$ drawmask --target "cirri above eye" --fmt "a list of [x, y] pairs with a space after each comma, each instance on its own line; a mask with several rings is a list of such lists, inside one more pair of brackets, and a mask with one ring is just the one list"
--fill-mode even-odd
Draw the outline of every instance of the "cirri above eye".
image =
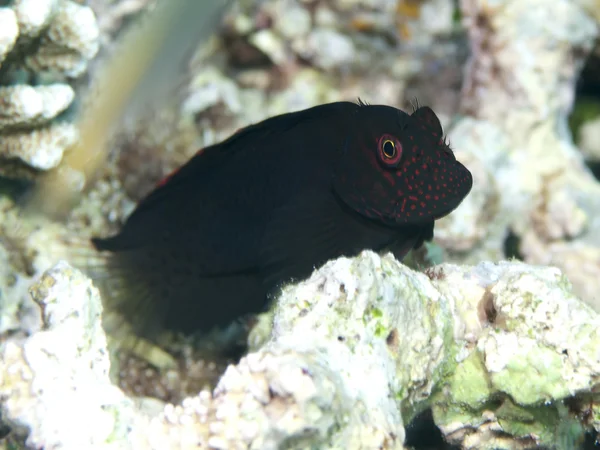
[[383, 135], [379, 140], [378, 147], [378, 151], [380, 159], [382, 163], [389, 167], [396, 167], [399, 163], [402, 157], [402, 146], [397, 139], [390, 135]]

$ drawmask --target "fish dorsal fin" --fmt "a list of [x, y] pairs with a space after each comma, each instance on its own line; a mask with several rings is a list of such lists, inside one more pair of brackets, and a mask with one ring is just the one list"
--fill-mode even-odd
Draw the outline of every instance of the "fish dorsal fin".
[[223, 152], [235, 151], [243, 147], [237, 144], [246, 139], [255, 137], [260, 138], [270, 134], [275, 134], [284, 133], [301, 124], [308, 122], [322, 121], [333, 116], [343, 116], [344, 112], [353, 111], [361, 107], [354, 102], [341, 101], [318, 105], [305, 109], [277, 115], [267, 118], [260, 122], [250, 125], [239, 130], [220, 144]]
[[336, 102], [317, 106], [303, 110], [277, 115], [247, 126], [239, 130], [223, 141], [205, 148], [197, 153], [190, 161], [174, 172], [166, 183], [170, 183], [186, 177], [191, 172], [198, 174], [214, 166], [214, 164], [226, 162], [232, 153], [251, 151], [259, 147], [268, 136], [283, 134], [304, 123], [315, 121], [320, 121], [334, 114], [339, 113], [350, 105], [357, 107], [353, 102]]
[[336, 102], [309, 108], [304, 110], [273, 116], [255, 124], [250, 125], [238, 131], [220, 143], [212, 145], [200, 151], [187, 162], [162, 180], [154, 190], [140, 202], [137, 209], [142, 209], [150, 206], [176, 190], [185, 189], [190, 180], [197, 180], [208, 175], [218, 176], [217, 172], [220, 166], [227, 163], [235, 155], [243, 153], [251, 157], [259, 156], [263, 146], [270, 136], [286, 133], [298, 125], [311, 121], [321, 121], [334, 114], [341, 114], [343, 109], [350, 106], [357, 108], [356, 104], [349, 102]]
[[416, 227], [391, 228], [363, 218], [342, 204], [332, 192], [307, 191], [291, 200], [276, 212], [267, 226], [260, 248], [259, 266], [268, 288], [273, 289], [280, 281], [289, 282], [290, 273], [301, 279], [310, 276], [313, 270], [331, 259], [343, 256], [353, 256], [365, 249], [379, 251], [387, 247], [404, 244], [406, 251], [410, 250], [421, 236], [421, 229]]

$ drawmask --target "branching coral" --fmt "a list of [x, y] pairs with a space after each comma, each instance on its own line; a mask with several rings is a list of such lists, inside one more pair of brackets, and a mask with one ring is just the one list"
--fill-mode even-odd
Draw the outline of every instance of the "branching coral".
[[[68, 84], [69, 80], [79, 76], [84, 72], [90, 59], [98, 52], [98, 29], [93, 12], [87, 7], [70, 0], [16, 0], [6, 7], [0, 7], [0, 83], [4, 84], [0, 89], [0, 174], [19, 177], [31, 175], [32, 171], [47, 170], [57, 167], [62, 158], [63, 152], [77, 140], [77, 130], [71, 123], [54, 120], [71, 105], [75, 96], [74, 89]], [[31, 84], [21, 84], [23, 75], [34, 74], [29, 77]]]

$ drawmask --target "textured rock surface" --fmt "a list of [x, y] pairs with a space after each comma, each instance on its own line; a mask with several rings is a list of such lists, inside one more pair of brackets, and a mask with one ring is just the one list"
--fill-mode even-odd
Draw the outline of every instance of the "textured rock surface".
[[[528, 263], [560, 266], [574, 284], [576, 292], [585, 300], [600, 308], [597, 293], [600, 287], [600, 185], [585, 166], [580, 153], [573, 144], [567, 122], [574, 98], [576, 81], [582, 66], [598, 35], [598, 3], [591, 1], [504, 0], [490, 5], [487, 1], [463, 0], [461, 4], [472, 50], [462, 94], [462, 111], [465, 116], [455, 124], [450, 134], [453, 146], [473, 155], [481, 172], [475, 181], [473, 192], [455, 214], [444, 220], [452, 224], [452, 229], [471, 231], [471, 245], [466, 261], [502, 258], [504, 238], [510, 230], [520, 238], [519, 252]], [[485, 176], [486, 172], [492, 173], [496, 199]], [[477, 201], [482, 206], [484, 197], [490, 202], [484, 209], [470, 204]], [[486, 224], [484, 234], [476, 224]]]
[[33, 299], [38, 305], [42, 320], [42, 327], [30, 337], [24, 340], [16, 339], [3, 343], [1, 347], [3, 370], [0, 376], [0, 389], [2, 401], [2, 417], [17, 429], [30, 430], [26, 445], [38, 448], [99, 448], [111, 439], [123, 439], [126, 429], [120, 429], [119, 425], [127, 422], [126, 411], [131, 402], [108, 380], [109, 363], [105, 337], [100, 320], [102, 308], [97, 291], [88, 280], [65, 264], [60, 262], [56, 267], [47, 273], [32, 288], [30, 292]]
[[[261, 449], [294, 448], [403, 448], [404, 425], [426, 406], [433, 406], [435, 420], [449, 439], [468, 448], [529, 448], [533, 445], [565, 444], [560, 448], [573, 448], [587, 429], [600, 427], [596, 389], [600, 370], [600, 316], [573, 295], [570, 284], [558, 269], [530, 266], [520, 263], [482, 263], [473, 267], [442, 264], [423, 274], [406, 268], [389, 255], [383, 257], [364, 251], [358, 258], [331, 261], [305, 282], [285, 288], [275, 309], [270, 329], [256, 349], [226, 370], [213, 393], [204, 391], [154, 415], [110, 384], [105, 338], [100, 323], [101, 305], [96, 288], [77, 271], [62, 262], [48, 272], [30, 290], [42, 317], [42, 327], [29, 337], [2, 342], [0, 352], [6, 368], [0, 375], [1, 415], [19, 434], [30, 430], [27, 444], [49, 448], [194, 448], [199, 445], [216, 449], [246, 448]], [[579, 398], [584, 400], [590, 421], [577, 408]]]

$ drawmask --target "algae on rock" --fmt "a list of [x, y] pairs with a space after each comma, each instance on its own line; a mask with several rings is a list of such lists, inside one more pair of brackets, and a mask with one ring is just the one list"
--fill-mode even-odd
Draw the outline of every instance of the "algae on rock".
[[[271, 325], [258, 345], [236, 365], [229, 366], [212, 394], [206, 390], [151, 417], [110, 382], [104, 335], [100, 325], [100, 298], [88, 279], [64, 263], [47, 272], [31, 290], [42, 315], [43, 327], [28, 338], [2, 342], [0, 352], [7, 366], [0, 379], [1, 415], [19, 434], [30, 428], [29, 444], [73, 448], [195, 448], [200, 445], [215, 449], [238, 448], [272, 449], [281, 448], [403, 448], [406, 424], [423, 409], [433, 407], [435, 421], [449, 440], [466, 448], [525, 448], [556, 444], [565, 449], [579, 441], [586, 430], [600, 430], [597, 382], [600, 376], [600, 316], [572, 294], [570, 284], [558, 269], [532, 266], [519, 262], [482, 263], [473, 267], [442, 264], [420, 274], [397, 262], [391, 254], [381, 257], [367, 250], [354, 259], [342, 258], [327, 263], [306, 281], [285, 287], [273, 311]], [[580, 398], [591, 411], [591, 421], [574, 406]]]

